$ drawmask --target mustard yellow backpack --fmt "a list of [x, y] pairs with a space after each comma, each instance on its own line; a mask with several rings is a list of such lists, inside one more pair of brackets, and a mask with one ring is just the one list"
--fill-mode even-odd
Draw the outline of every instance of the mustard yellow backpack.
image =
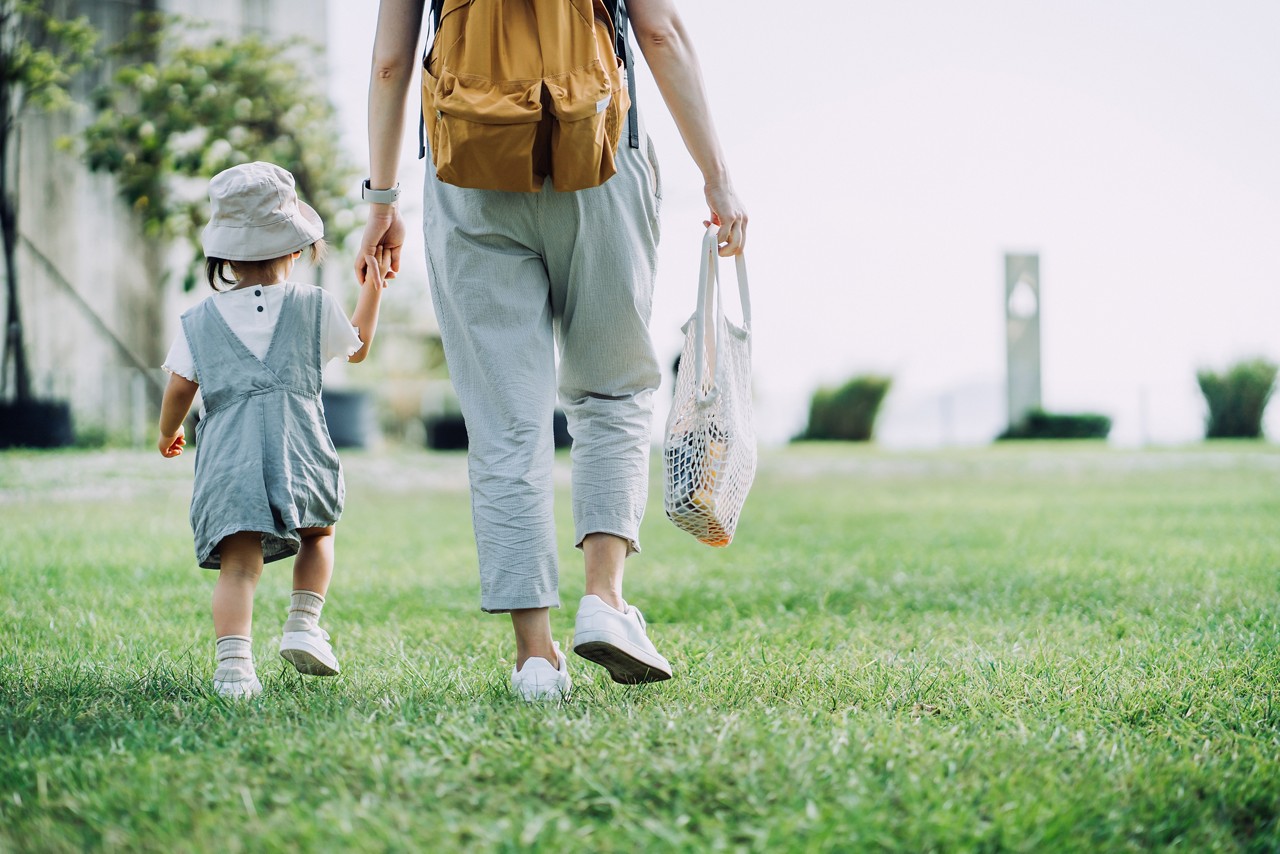
[[[626, 31], [625, 0], [432, 0], [435, 36], [424, 58], [422, 93], [424, 127], [439, 180], [466, 188], [531, 192], [540, 190], [548, 176], [558, 192], [597, 187], [616, 173], [615, 159], [624, 120], [629, 112], [629, 143], [639, 148], [634, 102], [634, 76]], [[631, 92], [621, 84], [625, 58]]]

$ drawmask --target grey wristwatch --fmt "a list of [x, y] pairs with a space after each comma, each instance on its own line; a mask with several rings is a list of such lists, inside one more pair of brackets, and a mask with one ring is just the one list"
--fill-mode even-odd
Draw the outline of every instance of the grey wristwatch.
[[400, 194], [400, 187], [399, 183], [389, 189], [375, 189], [371, 188], [370, 179], [365, 179], [362, 184], [361, 191], [361, 197], [364, 201], [383, 204], [391, 204], [396, 202]]

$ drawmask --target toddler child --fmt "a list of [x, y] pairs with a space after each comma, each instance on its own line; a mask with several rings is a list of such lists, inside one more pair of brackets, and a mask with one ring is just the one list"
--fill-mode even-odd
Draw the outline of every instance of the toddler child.
[[351, 321], [328, 293], [314, 286], [287, 281], [304, 248], [316, 262], [324, 251], [322, 221], [313, 209], [297, 199], [292, 174], [277, 165], [257, 162], [229, 168], [210, 181], [211, 218], [202, 234], [208, 282], [218, 292], [182, 315], [182, 332], [176, 337], [163, 366], [171, 375], [162, 403], [158, 446], [163, 457], [178, 457], [185, 443], [183, 423], [199, 388], [202, 401], [190, 518], [200, 567], [219, 570], [211, 604], [218, 649], [214, 689], [225, 696], [250, 697], [262, 692], [250, 652], [253, 595], [264, 564], [295, 555], [291, 601], [279, 654], [304, 675], [335, 675], [340, 671], [326, 632], [317, 626], [332, 572], [335, 525], [342, 511], [345, 489], [340, 463], [326, 426], [320, 398], [324, 365], [335, 356], [363, 362], [374, 337], [390, 252], [366, 259], [375, 276], [363, 285]]

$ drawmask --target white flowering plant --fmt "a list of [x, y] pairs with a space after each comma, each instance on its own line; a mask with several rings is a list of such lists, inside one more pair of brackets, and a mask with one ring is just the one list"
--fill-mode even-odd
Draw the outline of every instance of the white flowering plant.
[[111, 80], [94, 94], [95, 117], [81, 135], [82, 153], [91, 170], [113, 174], [122, 197], [139, 215], [147, 235], [188, 242], [194, 252], [184, 283], [189, 290], [198, 280], [200, 231], [208, 216], [207, 179], [230, 166], [256, 160], [271, 161], [289, 170], [295, 177], [300, 197], [317, 209], [325, 224], [326, 242], [338, 248], [355, 225], [353, 187], [356, 170], [341, 147], [335, 109], [321, 88], [323, 56], [310, 45], [272, 43], [254, 35], [237, 39], [217, 38], [201, 44], [188, 41], [201, 28], [177, 17], [151, 14], [141, 18], [132, 36], [111, 50], [123, 61]]

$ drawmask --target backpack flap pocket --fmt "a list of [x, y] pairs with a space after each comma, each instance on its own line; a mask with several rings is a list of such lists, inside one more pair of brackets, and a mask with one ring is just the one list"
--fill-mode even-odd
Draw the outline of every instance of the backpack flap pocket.
[[630, 105], [613, 50], [611, 30], [602, 20], [594, 19], [596, 59], [567, 73], [546, 79], [549, 107], [555, 119], [551, 143], [551, 174], [557, 191], [572, 191], [600, 185], [617, 172], [614, 156], [618, 143], [622, 121]]
[[542, 184], [533, 156], [539, 121], [543, 118], [541, 83], [499, 84], [484, 79], [459, 77], [446, 69], [437, 80], [431, 80], [429, 71], [424, 73], [424, 87], [431, 87], [430, 99], [434, 109], [427, 119], [432, 144], [433, 160], [439, 179], [445, 182], [470, 188], [529, 192], [538, 190]]

